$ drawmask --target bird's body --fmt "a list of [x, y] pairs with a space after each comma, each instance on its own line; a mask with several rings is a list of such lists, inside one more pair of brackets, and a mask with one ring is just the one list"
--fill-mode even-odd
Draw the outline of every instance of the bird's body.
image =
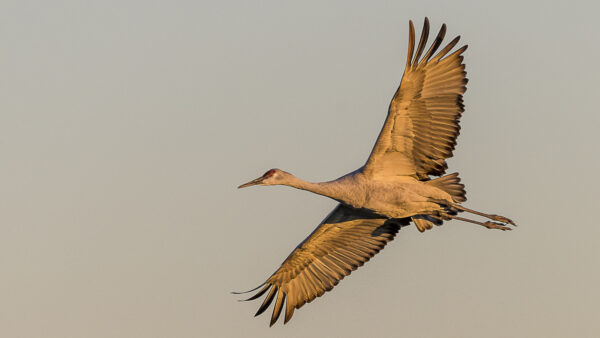
[[294, 177], [290, 173], [285, 173], [287, 180], [283, 185], [288, 185], [292, 187], [308, 191], [331, 198], [351, 207], [359, 209], [366, 209], [376, 214], [390, 218], [403, 218], [421, 214], [429, 214], [443, 209], [438, 203], [431, 202], [431, 200], [446, 200], [449, 204], [453, 202], [451, 195], [436, 186], [409, 176], [396, 176], [391, 179], [373, 179], [364, 174], [362, 168], [330, 182], [315, 183], [307, 182]]
[[[452, 156], [459, 130], [459, 120], [464, 110], [462, 95], [466, 90], [467, 79], [462, 55], [467, 45], [448, 55], [460, 38], [455, 38], [436, 54], [447, 30], [444, 24], [428, 51], [424, 51], [429, 33], [429, 24], [426, 18], [421, 38], [415, 51], [415, 35], [412, 21], [409, 26], [409, 48], [405, 71], [402, 81], [391, 102], [386, 120], [366, 164], [359, 169], [332, 181], [320, 183], [307, 182], [279, 169], [271, 169], [262, 176], [239, 187], [257, 185], [285, 185], [308, 191], [334, 199], [340, 203], [310, 235], [291, 253], [278, 270], [261, 285], [262, 289], [247, 300], [252, 300], [267, 294], [256, 315], [261, 314], [275, 300], [271, 321], [271, 326], [278, 319], [285, 304], [285, 322], [290, 320], [294, 311], [332, 288], [349, 273], [366, 262], [392, 240], [399, 229], [412, 221], [421, 232], [452, 219], [478, 224], [491, 229], [510, 230], [505, 223], [515, 225], [510, 219], [465, 208], [460, 204], [466, 201], [466, 193], [457, 173], [446, 175], [446, 159]], [[457, 216], [458, 212], [466, 212], [495, 220], [483, 222]]]

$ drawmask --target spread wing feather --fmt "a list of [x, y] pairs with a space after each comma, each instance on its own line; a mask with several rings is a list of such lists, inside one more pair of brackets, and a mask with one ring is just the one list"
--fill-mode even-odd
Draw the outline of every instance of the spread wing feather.
[[467, 79], [462, 54], [466, 49], [466, 45], [447, 55], [458, 42], [460, 37], [454, 39], [436, 55], [435, 53], [441, 44], [446, 32], [446, 26], [443, 25], [431, 46], [421, 59], [429, 33], [429, 23], [426, 17], [421, 37], [415, 53], [414, 51], [415, 33], [412, 20], [409, 25], [409, 46], [405, 72], [400, 85], [391, 102], [386, 121], [364, 169], [364, 173], [369, 176], [413, 176], [424, 180], [430, 175], [442, 175], [447, 168], [446, 159], [452, 156], [460, 129], [459, 120], [464, 108], [462, 95], [466, 90]]
[[254, 300], [268, 293], [255, 315], [261, 315], [275, 300], [270, 326], [276, 322], [285, 307], [284, 324], [290, 320], [294, 311], [330, 290], [341, 280], [376, 254], [393, 238], [402, 225], [407, 225], [409, 220], [387, 219], [369, 212], [355, 209], [339, 204], [311, 234], [288, 256], [279, 269], [260, 286], [252, 291], [262, 288], [253, 296], [246, 300]]

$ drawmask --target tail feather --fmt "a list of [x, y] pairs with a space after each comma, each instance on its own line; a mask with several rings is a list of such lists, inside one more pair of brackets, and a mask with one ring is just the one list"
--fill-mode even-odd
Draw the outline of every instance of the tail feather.
[[432, 229], [434, 224], [435, 225], [442, 225], [443, 221], [430, 216], [431, 215], [416, 215], [411, 217], [414, 223], [420, 232], [424, 232], [426, 230]]
[[[450, 195], [455, 203], [461, 203], [466, 201], [466, 192], [463, 184], [460, 183], [460, 178], [458, 177], [458, 173], [453, 173], [448, 175], [424, 182], [425, 183], [436, 187], [444, 191]], [[430, 229], [435, 225], [442, 225], [443, 221], [442, 219], [428, 215], [416, 215], [411, 217], [416, 226], [420, 232], [423, 232]], [[445, 212], [451, 213], [455, 212], [452, 210], [446, 210]]]
[[448, 175], [431, 180], [426, 182], [426, 183], [434, 186], [450, 194], [454, 201], [454, 202], [459, 203], [465, 202], [467, 200], [466, 196], [466, 192], [464, 188], [464, 185], [460, 183], [460, 178], [458, 177], [458, 173], [453, 173]]

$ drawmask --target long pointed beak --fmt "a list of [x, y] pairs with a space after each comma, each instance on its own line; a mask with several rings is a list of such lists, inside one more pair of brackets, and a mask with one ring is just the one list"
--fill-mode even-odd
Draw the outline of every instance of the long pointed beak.
[[238, 189], [247, 187], [261, 184], [264, 178], [262, 177], [260, 177], [258, 178], [246, 183], [239, 186], [238, 185]]

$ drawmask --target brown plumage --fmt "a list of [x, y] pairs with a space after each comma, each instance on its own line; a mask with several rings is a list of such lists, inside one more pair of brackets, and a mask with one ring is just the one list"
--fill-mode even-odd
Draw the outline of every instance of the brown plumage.
[[285, 318], [284, 323], [288, 322], [292, 316], [295, 308], [299, 308], [333, 288], [342, 279], [367, 261], [382, 249], [392, 240], [402, 225], [408, 225], [408, 219], [388, 219], [364, 210], [358, 210], [339, 204], [313, 232], [291, 253], [278, 270], [261, 285], [262, 289], [255, 295], [246, 300], [253, 300], [269, 292], [256, 314], [261, 315], [276, 297], [276, 301], [270, 324], [273, 325], [279, 316], [283, 306], [283, 300], [286, 300]]
[[462, 95], [466, 90], [467, 79], [462, 54], [467, 48], [466, 44], [450, 55], [446, 55], [459, 42], [459, 36], [454, 39], [436, 55], [431, 59], [445, 36], [446, 26], [443, 25], [434, 42], [424, 57], [420, 59], [421, 54], [425, 47], [429, 30], [428, 20], [426, 19], [417, 51], [414, 55], [414, 26], [410, 21], [409, 48], [405, 71], [402, 81], [391, 102], [386, 121], [364, 170], [366, 175], [385, 177], [386, 176], [409, 175], [425, 180], [430, 175], [443, 175], [447, 167], [445, 159], [451, 157], [460, 128], [458, 123], [464, 108]]
[[[511, 230], [504, 223], [515, 225], [510, 219], [465, 208], [459, 204], [466, 202], [466, 193], [457, 173], [442, 176], [447, 168], [446, 159], [452, 156], [459, 130], [459, 120], [464, 109], [462, 98], [467, 82], [462, 53], [466, 50], [466, 45], [449, 54], [458, 42], [458, 36], [436, 54], [447, 30], [444, 24], [429, 49], [425, 52], [430, 23], [426, 17], [419, 43], [415, 52], [415, 35], [413, 23], [409, 23], [409, 47], [405, 73], [389, 107], [387, 118], [367, 163], [356, 171], [329, 182], [315, 183], [304, 181], [284, 171], [273, 168], [260, 177], [240, 186], [240, 188], [255, 185], [286, 185], [332, 198], [341, 202], [325, 219], [288, 257], [277, 271], [260, 286], [247, 292], [261, 290], [247, 300], [253, 300], [267, 294], [256, 315], [261, 314], [275, 301], [270, 323], [272, 326], [284, 310], [286, 324], [291, 318], [294, 311], [333, 288], [342, 279], [371, 258], [393, 239], [400, 227], [412, 221], [421, 232], [442, 224], [444, 220], [455, 219], [480, 225], [492, 229]], [[464, 211], [497, 221], [481, 222], [456, 216]]]

